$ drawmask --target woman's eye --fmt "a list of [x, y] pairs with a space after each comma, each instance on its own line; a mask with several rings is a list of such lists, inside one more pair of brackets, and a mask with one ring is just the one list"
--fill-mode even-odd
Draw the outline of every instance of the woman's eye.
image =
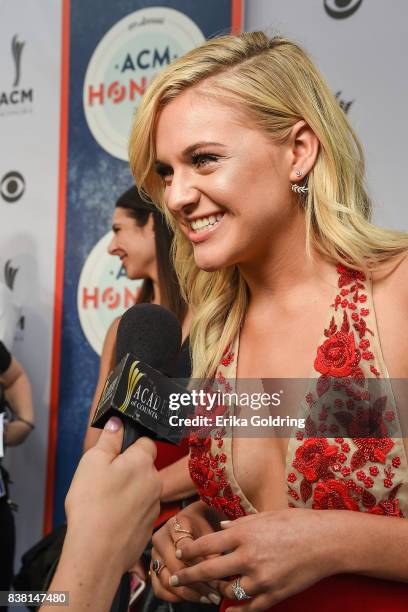
[[157, 163], [155, 169], [157, 174], [163, 181], [164, 182], [168, 182], [168, 179], [171, 179], [173, 172], [172, 168], [161, 163]]
[[192, 155], [192, 162], [197, 168], [201, 168], [213, 162], [217, 162], [219, 158], [218, 157], [217, 155], [211, 154], [197, 154], [199, 153]]

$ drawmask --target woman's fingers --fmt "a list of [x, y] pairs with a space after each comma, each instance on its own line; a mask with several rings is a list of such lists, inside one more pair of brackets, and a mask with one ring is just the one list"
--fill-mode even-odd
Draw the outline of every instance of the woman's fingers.
[[[151, 574], [155, 579], [152, 583], [157, 596], [166, 599], [163, 593], [170, 593], [175, 597], [174, 601], [184, 600], [205, 603], [219, 603], [221, 598], [216, 589], [212, 588], [207, 584], [198, 582], [193, 584], [188, 587], [179, 588], [172, 585], [170, 579], [174, 572], [185, 567], [184, 563], [177, 560], [175, 554], [174, 545], [164, 547], [162, 539], [159, 543], [163, 548], [152, 548], [152, 563], [155, 560], [161, 560], [165, 566], [160, 572], [157, 577], [151, 569]], [[208, 601], [203, 600], [204, 596]], [[155, 541], [155, 546], [157, 545], [157, 541]]]
[[237, 547], [238, 543], [237, 538], [231, 530], [227, 530], [222, 532], [217, 532], [205, 535], [193, 541], [187, 539], [182, 541], [178, 547], [176, 553], [176, 558], [180, 559], [185, 563], [190, 563], [200, 558], [205, 558], [211, 555], [215, 555], [224, 554], [233, 550]]
[[279, 601], [278, 599], [274, 600], [269, 595], [261, 594], [263, 595], [256, 596], [250, 600], [244, 605], [237, 608], [235, 604], [227, 608], [225, 612], [236, 612], [239, 608], [239, 612], [264, 612], [268, 610], [275, 605]]
[[194, 583], [203, 582], [207, 583], [216, 580], [221, 580], [229, 576], [237, 574], [242, 564], [239, 560], [238, 556], [232, 553], [205, 560], [191, 566], [179, 570], [172, 575], [170, 581], [170, 586], [182, 586]]
[[[161, 599], [175, 603], [183, 601], [183, 597], [176, 595], [174, 589], [171, 589], [168, 587], [169, 573], [167, 569], [163, 568], [158, 576], [150, 569], [150, 575], [153, 589], [156, 596]], [[162, 581], [161, 576], [163, 572], [167, 572], [167, 580], [164, 584]]]
[[219, 588], [223, 596], [229, 599], [233, 600], [237, 599], [234, 589], [236, 590], [243, 589], [242, 593], [245, 593], [247, 596], [252, 598], [260, 592], [259, 590], [254, 587], [253, 583], [250, 579], [245, 576], [239, 578], [239, 581], [237, 585], [236, 578], [229, 581], [220, 583]]

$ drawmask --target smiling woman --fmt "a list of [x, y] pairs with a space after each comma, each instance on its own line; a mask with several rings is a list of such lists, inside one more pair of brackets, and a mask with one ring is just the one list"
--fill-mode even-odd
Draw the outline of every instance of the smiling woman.
[[[248, 599], [243, 612], [313, 610], [320, 608], [359, 611], [405, 610], [408, 593], [408, 563], [401, 560], [408, 536], [408, 484], [407, 451], [390, 377], [408, 378], [407, 275], [408, 234], [376, 227], [370, 220], [371, 205], [365, 186], [363, 151], [358, 139], [319, 71], [299, 45], [280, 37], [270, 38], [259, 31], [213, 39], [175, 61], [155, 79], [139, 106], [130, 141], [130, 162], [137, 184], [166, 214], [175, 231], [174, 260], [178, 277], [194, 316], [190, 333], [194, 377], [216, 380], [223, 390], [239, 388], [242, 379], [311, 379], [306, 390], [292, 391], [291, 402], [308, 425], [305, 432], [295, 427], [290, 439], [267, 437], [240, 438], [233, 427], [208, 428], [190, 440], [190, 471], [202, 500], [181, 512], [155, 535], [153, 557], [161, 566], [160, 574], [152, 577], [157, 594], [168, 601], [214, 597], [214, 588], [231, 600]], [[363, 425], [374, 419], [379, 428], [368, 434]], [[239, 404], [224, 413], [239, 417]]]

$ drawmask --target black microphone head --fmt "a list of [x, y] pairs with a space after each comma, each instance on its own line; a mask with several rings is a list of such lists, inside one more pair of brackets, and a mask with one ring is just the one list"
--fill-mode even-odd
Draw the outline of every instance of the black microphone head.
[[116, 364], [128, 353], [133, 354], [137, 359], [146, 363], [164, 374], [171, 375], [178, 359], [181, 345], [182, 333], [181, 326], [175, 315], [170, 311], [159, 305], [143, 303], [134, 305], [123, 314], [118, 326], [116, 344]]

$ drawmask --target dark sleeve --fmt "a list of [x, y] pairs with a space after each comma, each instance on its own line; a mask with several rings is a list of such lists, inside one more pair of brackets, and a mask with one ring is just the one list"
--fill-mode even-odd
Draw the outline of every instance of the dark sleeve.
[[12, 357], [10, 353], [2, 342], [0, 340], [0, 374], [4, 373], [10, 366], [11, 364]]

